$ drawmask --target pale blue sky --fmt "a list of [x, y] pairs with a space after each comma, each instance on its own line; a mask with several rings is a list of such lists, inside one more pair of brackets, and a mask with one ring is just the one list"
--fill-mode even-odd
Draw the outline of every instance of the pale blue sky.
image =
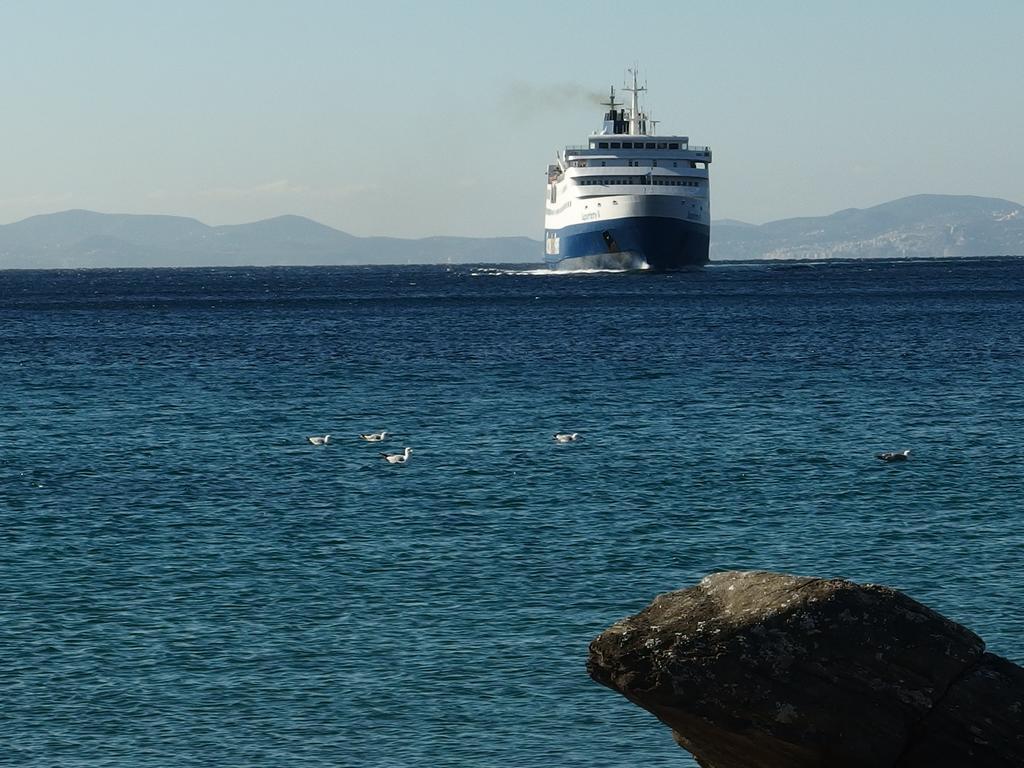
[[585, 95], [621, 83], [625, 68], [638, 61], [650, 89], [646, 105], [663, 129], [714, 148], [712, 216], [756, 222], [872, 205], [913, 193], [963, 193], [1024, 201], [1023, 2], [999, 0], [966, 4], [907, 0], [844, 2], [524, 2], [496, 5], [447, 1], [355, 3], [341, 1], [147, 0], [0, 0], [0, 65], [5, 75], [0, 140], [0, 224], [67, 208], [193, 216], [209, 224], [239, 223], [286, 213], [303, 215], [357, 235], [542, 235], [544, 169], [559, 146], [582, 143], [602, 117]]

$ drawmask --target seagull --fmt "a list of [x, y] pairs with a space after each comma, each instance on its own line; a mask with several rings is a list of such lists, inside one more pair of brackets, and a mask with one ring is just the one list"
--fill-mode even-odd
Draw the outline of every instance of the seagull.
[[574, 432], [575, 433], [555, 433], [553, 437], [556, 442], [561, 443], [566, 443], [575, 441], [579, 439], [580, 435]]
[[388, 433], [386, 431], [382, 431], [378, 433], [372, 433], [360, 434], [359, 437], [367, 441], [372, 442], [376, 442], [383, 441]]
[[403, 453], [380, 453], [381, 457], [390, 464], [402, 464], [406, 463], [412, 451], [411, 447], [406, 447]]
[[311, 436], [307, 437], [308, 442], [314, 445], [320, 446], [325, 445], [329, 442], [330, 434], [326, 434], [322, 436]]
[[876, 455], [878, 459], [888, 462], [901, 461], [905, 461], [909, 457], [910, 449], [908, 449], [901, 451], [888, 451], [880, 453]]

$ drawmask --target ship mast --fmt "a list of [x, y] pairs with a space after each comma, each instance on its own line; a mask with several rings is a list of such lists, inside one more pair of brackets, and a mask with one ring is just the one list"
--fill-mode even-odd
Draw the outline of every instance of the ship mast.
[[623, 89], [631, 93], [631, 107], [630, 111], [628, 132], [631, 136], [641, 134], [642, 116], [639, 111], [638, 100], [638, 93], [647, 90], [646, 87], [638, 87], [636, 67], [628, 70], [632, 75], [632, 87], [626, 86]]
[[600, 103], [603, 106], [608, 106], [610, 109], [610, 111], [615, 111], [618, 106], [618, 104], [615, 99], [615, 95], [614, 86], [610, 86], [610, 92], [609, 101]]

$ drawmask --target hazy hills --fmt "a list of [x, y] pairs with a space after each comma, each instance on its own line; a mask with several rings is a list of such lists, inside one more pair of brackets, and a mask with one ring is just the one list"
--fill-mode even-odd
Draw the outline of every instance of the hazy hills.
[[192, 218], [152, 215], [105, 214], [79, 210], [36, 216], [0, 227], [0, 268], [73, 268], [106, 267], [364, 264], [495, 263], [540, 262], [542, 244], [528, 238], [485, 238], [435, 237], [420, 239], [405, 239], [382, 237], [357, 237], [299, 216], [282, 216], [241, 225], [208, 226]]
[[1024, 207], [1007, 200], [969, 196], [937, 195], [916, 195], [865, 209], [848, 209], [826, 216], [787, 219], [756, 225], [733, 221], [715, 221], [712, 227], [711, 260], [870, 258], [1014, 255], [1024, 255]]
[[[191, 218], [153, 215], [100, 214], [79, 209], [33, 217], [0, 227], [0, 268], [69, 268], [106, 267], [365, 264], [488, 263], [539, 263], [542, 259], [542, 243], [526, 237], [490, 238], [438, 237], [416, 239], [354, 236], [302, 217], [283, 216], [241, 225], [209, 226]], [[828, 216], [787, 219], [756, 225], [729, 220], [716, 221], [712, 226], [711, 260], [935, 257], [948, 256], [1024, 255], [1024, 208], [1007, 200], [966, 196], [917, 195], [865, 209], [848, 209]]]

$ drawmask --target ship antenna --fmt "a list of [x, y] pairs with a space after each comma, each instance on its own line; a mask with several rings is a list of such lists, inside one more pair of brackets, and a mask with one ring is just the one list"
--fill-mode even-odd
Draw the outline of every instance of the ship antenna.
[[632, 87], [628, 86], [624, 89], [632, 93], [628, 134], [635, 135], [641, 132], [639, 130], [640, 119], [638, 103], [638, 93], [646, 90], [646, 86], [642, 87], [638, 86], [637, 77], [637, 70], [635, 67], [628, 70], [632, 75]]
[[609, 101], [600, 103], [603, 106], [608, 106], [610, 110], [614, 110], [618, 105], [615, 98], [614, 86], [610, 86], [610, 90]]

